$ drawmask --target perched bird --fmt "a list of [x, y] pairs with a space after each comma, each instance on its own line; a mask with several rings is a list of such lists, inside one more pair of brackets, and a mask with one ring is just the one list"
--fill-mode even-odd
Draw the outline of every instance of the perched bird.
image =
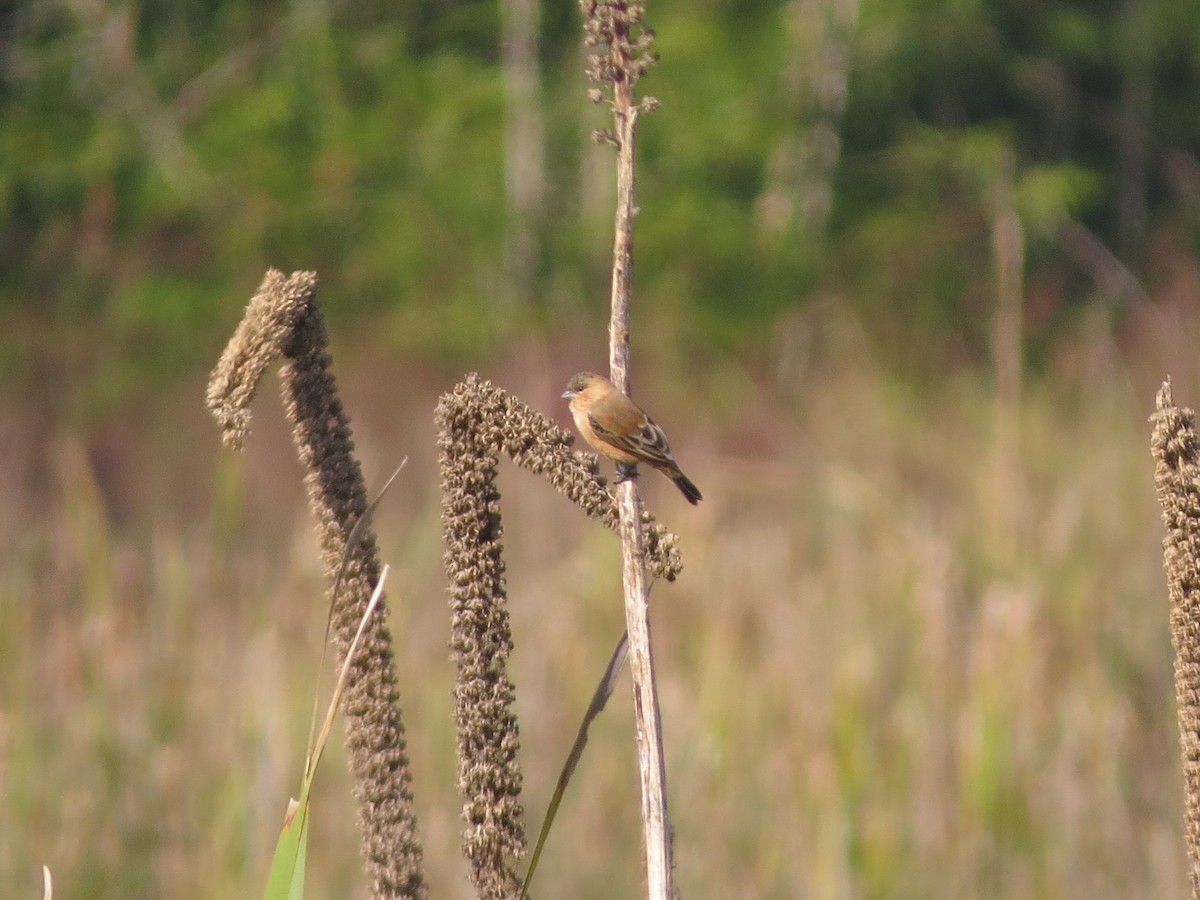
[[697, 487], [683, 474], [675, 460], [664, 432], [652, 419], [608, 380], [593, 373], [585, 372], [572, 376], [562, 397], [570, 400], [569, 407], [578, 430], [590, 446], [601, 454], [617, 462], [620, 475], [618, 482], [629, 476], [622, 468], [641, 462], [648, 464], [672, 480], [692, 505], [703, 498]]

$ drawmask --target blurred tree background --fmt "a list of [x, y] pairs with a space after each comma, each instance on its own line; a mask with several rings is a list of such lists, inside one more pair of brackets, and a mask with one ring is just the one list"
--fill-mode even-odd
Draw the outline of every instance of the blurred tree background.
[[[46, 1], [5, 5], [0, 24], [0, 355], [8, 373], [59, 371], [88, 386], [80, 403], [110, 400], [147, 381], [204, 365], [266, 265], [317, 269], [338, 298], [327, 306], [336, 323], [363, 322], [418, 358], [463, 356], [493, 348], [516, 330], [603, 319], [611, 189], [608, 154], [589, 145], [601, 115], [584, 102], [578, 12], [571, 2], [216, 2], [181, 4]], [[868, 322], [878, 352], [900, 371], [937, 373], [947, 364], [986, 361], [994, 308], [992, 227], [1001, 205], [1019, 215], [1032, 304], [1024, 331], [1035, 364], [1084, 308], [1102, 298], [1114, 324], [1138, 301], [1151, 245], [1168, 232], [1187, 254], [1195, 252], [1200, 218], [1200, 117], [1192, 112], [1200, 84], [1200, 34], [1190, 0], [1046, 3], [819, 0], [662, 3], [650, 10], [663, 59], [644, 86], [665, 105], [642, 126], [638, 260], [639, 312], [654, 341], [740, 352], [763, 344], [784, 316], [825, 292]]]

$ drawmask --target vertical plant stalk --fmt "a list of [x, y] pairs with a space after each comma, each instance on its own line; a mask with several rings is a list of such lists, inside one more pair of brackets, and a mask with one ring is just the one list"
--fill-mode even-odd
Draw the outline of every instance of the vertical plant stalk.
[[[478, 896], [498, 900], [515, 896], [520, 886], [513, 864], [526, 850], [519, 798], [522, 780], [517, 760], [519, 737], [512, 705], [514, 690], [506, 669], [512, 647], [502, 554], [502, 530], [496, 474], [500, 455], [507, 455], [518, 465], [542, 476], [588, 513], [616, 531], [620, 526], [616, 504], [598, 477], [595, 458], [571, 453], [572, 436], [516, 398], [473, 374], [440, 399], [436, 415], [442, 485], [442, 512], [451, 613], [451, 647], [457, 670], [454, 701], [458, 741], [459, 789], [463, 796], [464, 850]], [[674, 537], [648, 515], [644, 516], [646, 557], [652, 575], [674, 581], [681, 567]]]
[[[281, 374], [284, 404], [305, 476], [305, 487], [319, 527], [322, 565], [331, 589], [346, 553], [351, 531], [368, 507], [360, 466], [354, 456], [349, 420], [342, 407], [330, 369], [327, 334], [316, 300], [316, 273], [298, 271], [289, 276], [269, 270], [210, 378], [206, 402], [221, 426], [225, 444], [240, 449], [248, 433], [250, 405], [263, 372], [279, 356], [286, 358]], [[422, 850], [417, 834], [405, 734], [398, 702], [398, 688], [383, 600], [365, 626], [359, 649], [349, 667], [343, 700], [349, 767], [354, 779], [366, 871], [375, 898], [425, 898], [428, 890], [421, 869]], [[332, 634], [339, 664], [343, 662], [379, 579], [381, 569], [373, 533], [365, 529], [345, 559], [340, 590], [333, 599]]]
[[[629, 317], [633, 269], [633, 222], [635, 214], [635, 169], [636, 129], [639, 112], [653, 110], [658, 104], [651, 98], [640, 104], [634, 101], [634, 84], [657, 59], [649, 50], [654, 34], [642, 26], [643, 7], [638, 3], [584, 1], [586, 43], [602, 52], [589, 59], [589, 76], [599, 87], [591, 92], [592, 101], [608, 102], [614, 117], [614, 131], [602, 137], [616, 146], [616, 195], [609, 337], [611, 381], [629, 395]], [[623, 584], [641, 788], [642, 821], [646, 861], [648, 896], [653, 900], [673, 900], [675, 893], [663, 739], [653, 659], [648, 610], [649, 581], [647, 577], [641, 503], [636, 481], [627, 478], [617, 488], [623, 561]]]
[[1153, 422], [1152, 450], [1155, 461], [1155, 483], [1167, 533], [1164, 543], [1164, 560], [1170, 604], [1170, 626], [1175, 654], [1174, 672], [1185, 798], [1185, 833], [1193, 898], [1200, 898], [1200, 439], [1196, 436], [1194, 411], [1174, 406], [1169, 380], [1158, 391]]

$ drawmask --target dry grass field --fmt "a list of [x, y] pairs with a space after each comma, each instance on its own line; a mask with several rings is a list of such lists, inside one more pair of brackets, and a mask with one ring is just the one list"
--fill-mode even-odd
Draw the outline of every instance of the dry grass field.
[[[679, 884], [687, 898], [1182, 898], [1187, 896], [1167, 605], [1147, 419], [1160, 378], [1171, 373], [1180, 405], [1200, 405], [1197, 314], [1176, 311], [1129, 322], [1128, 340], [1083, 331], [1024, 384], [1018, 405], [1002, 409], [986, 372], [956, 371], [934, 385], [899, 382], [878, 368], [851, 323], [807, 325], [805, 353], [769, 349], [754, 364], [671, 373], [665, 361], [634, 361], [636, 395], [670, 434], [681, 462], [706, 495], [696, 510], [651, 472], [642, 497], [680, 537], [686, 570], [652, 595]], [[0, 896], [35, 896], [41, 863], [53, 869], [60, 897], [225, 898], [259, 894], [279, 821], [299, 782], [326, 612], [314, 538], [272, 377], [259, 399], [247, 454], [225, 452], [203, 411], [201, 373], [161, 395], [85, 427], [47, 417], [9, 395], [0, 413]], [[461, 373], [415, 371], [335, 335], [334, 364], [369, 484], [377, 487], [403, 456], [412, 460], [378, 515], [382, 559], [393, 567], [389, 599], [431, 896], [469, 897], [461, 860], [432, 408]], [[623, 625], [617, 540], [536, 479], [509, 466], [501, 472], [527, 816], [534, 832], [590, 692]], [[584, 900], [638, 896], [642, 878], [636, 768], [627, 688], [599, 720], [550, 840], [536, 895]], [[348, 778], [336, 745], [319, 775], [309, 864], [311, 897], [365, 897]], [[567, 424], [560, 385], [589, 359], [561, 347], [520, 349], [482, 373]]]

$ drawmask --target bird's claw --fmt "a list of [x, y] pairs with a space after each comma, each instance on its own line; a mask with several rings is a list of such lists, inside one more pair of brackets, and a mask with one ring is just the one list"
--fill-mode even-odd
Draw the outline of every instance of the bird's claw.
[[614, 485], [618, 485], [627, 481], [631, 481], [636, 479], [638, 475], [636, 464], [624, 463], [616, 463], [617, 476], [614, 480]]

